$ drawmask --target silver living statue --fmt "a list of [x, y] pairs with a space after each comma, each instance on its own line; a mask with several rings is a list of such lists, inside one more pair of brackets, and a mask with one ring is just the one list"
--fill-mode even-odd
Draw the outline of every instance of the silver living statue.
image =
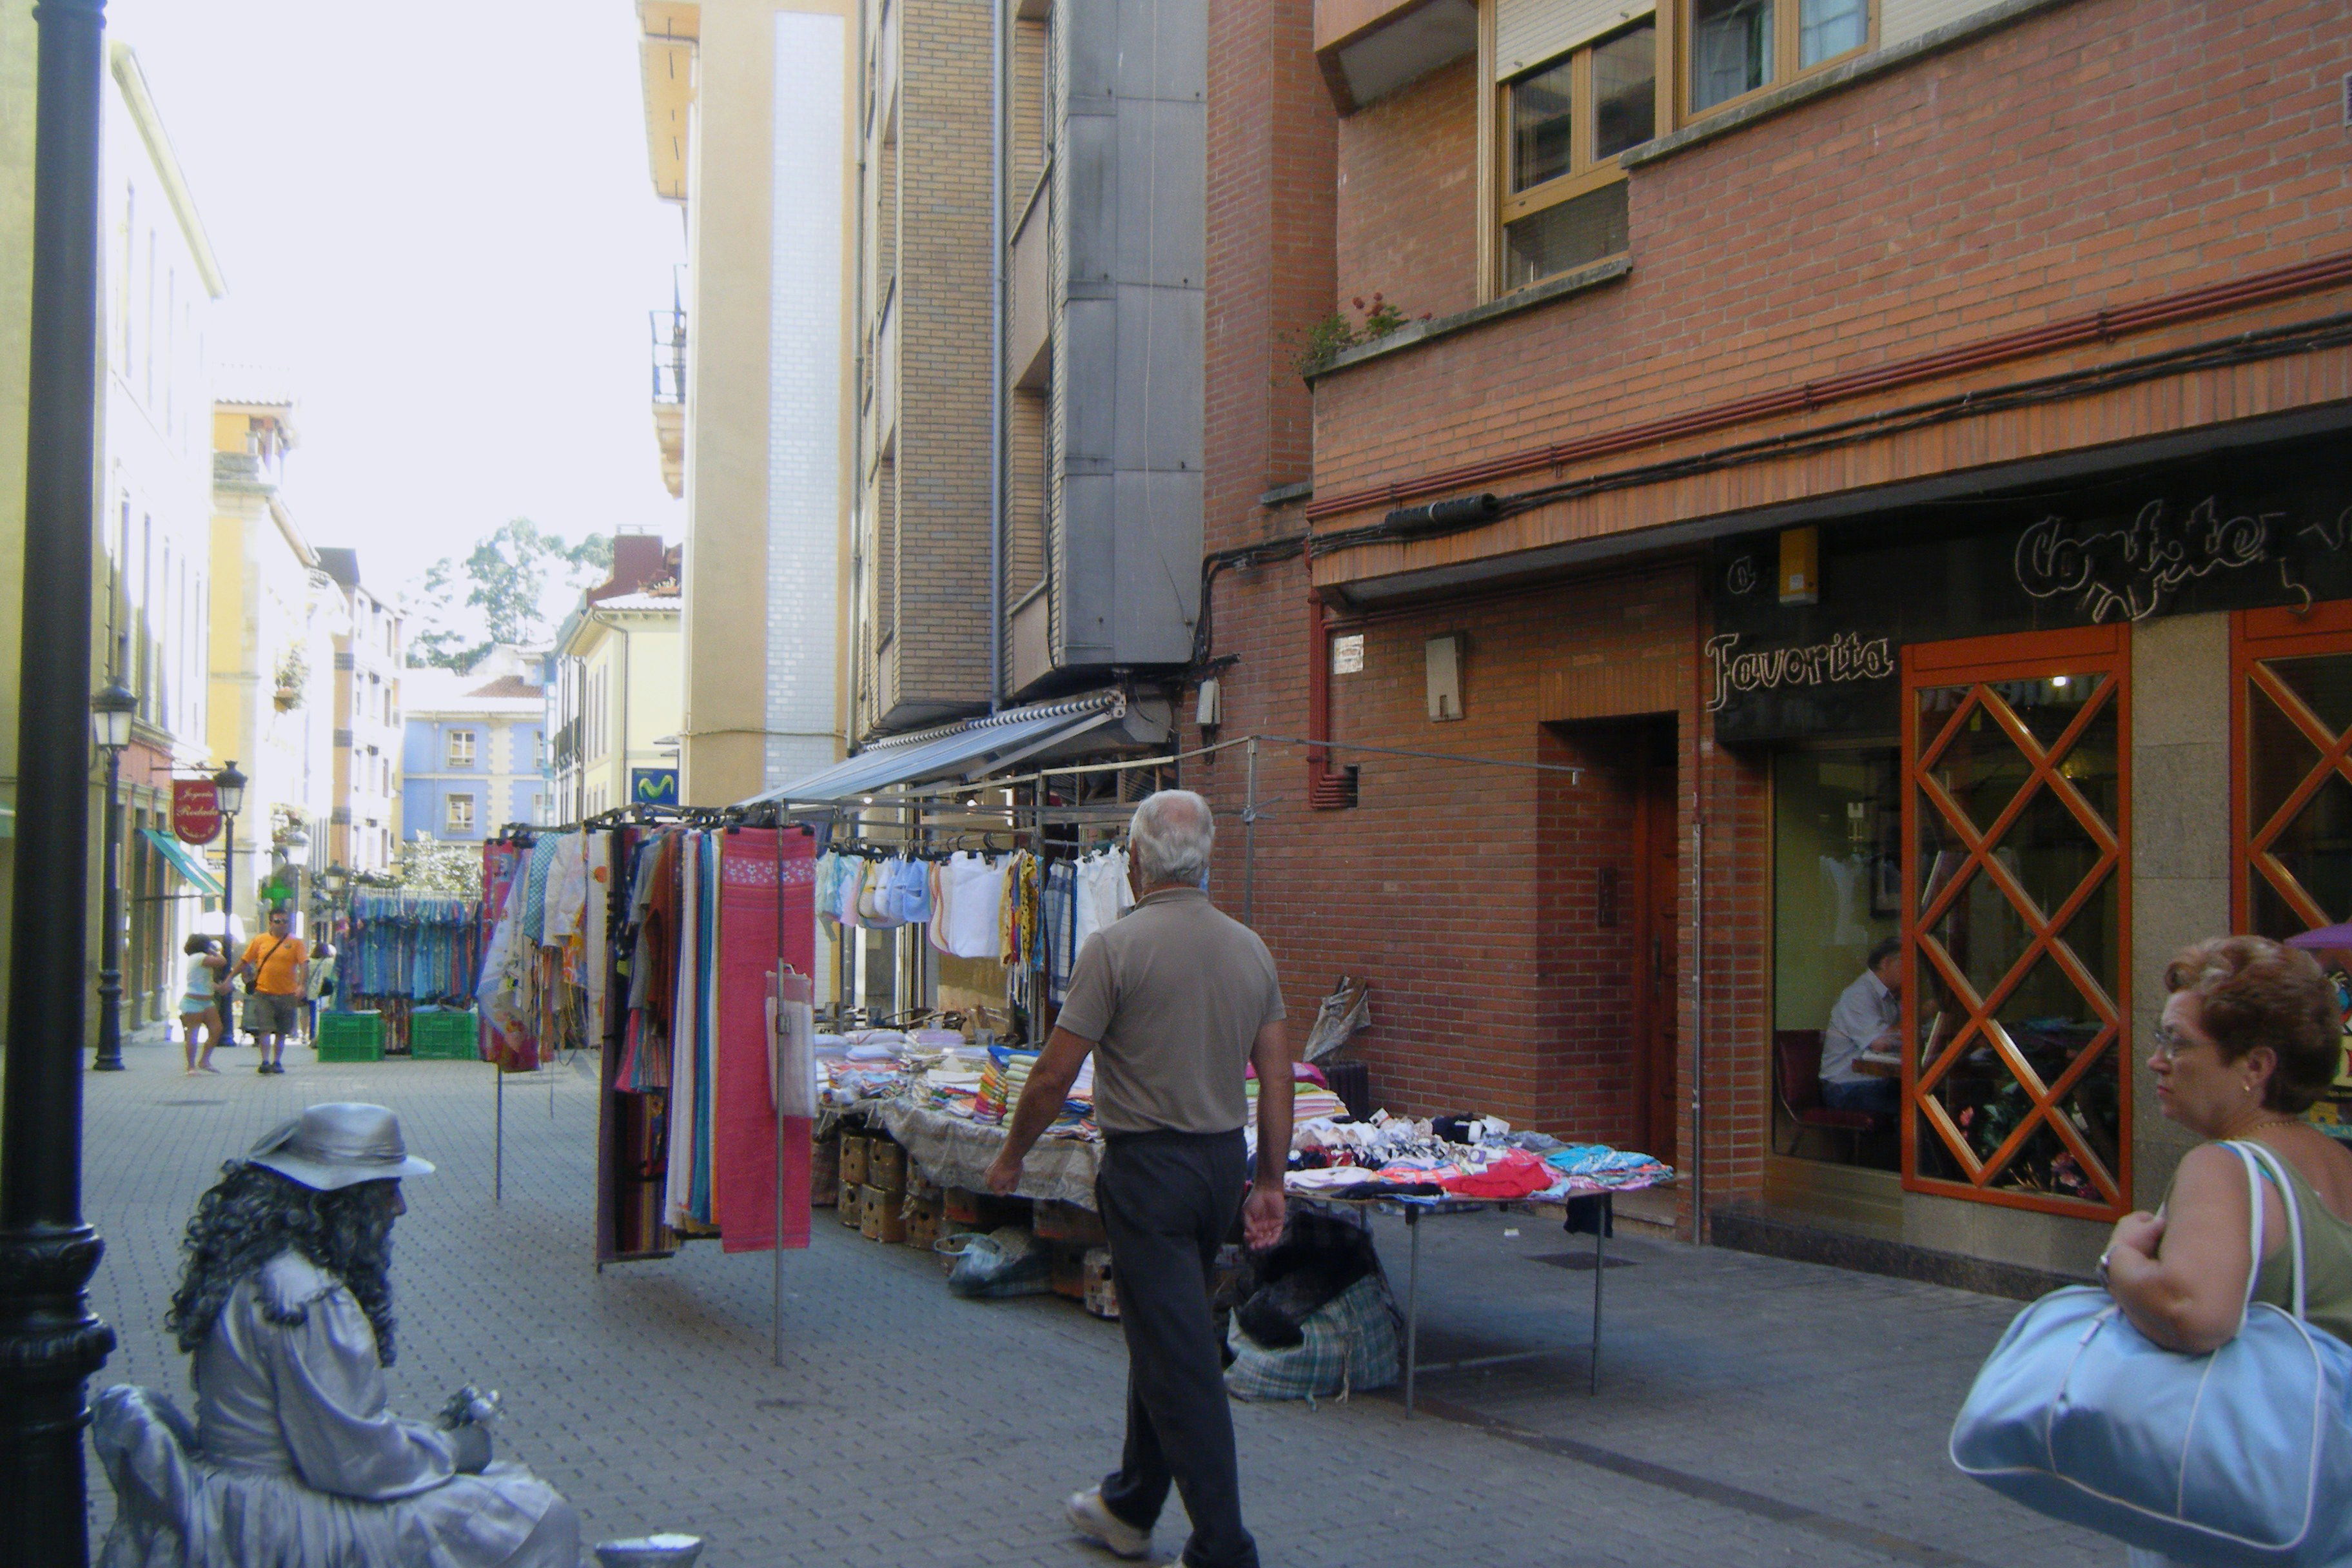
[[165, 1324], [192, 1355], [197, 1414], [194, 1428], [165, 1396], [131, 1385], [110, 1387], [97, 1400], [94, 1441], [117, 1493], [118, 1513], [100, 1556], [101, 1568], [580, 1568], [579, 1518], [566, 1500], [519, 1465], [493, 1462], [487, 1420], [496, 1403], [469, 1387], [455, 1394], [437, 1425], [391, 1414], [382, 1369], [395, 1357], [388, 1270], [392, 1224], [404, 1210], [399, 1182], [434, 1167], [407, 1154], [395, 1116], [379, 1105], [318, 1104], [264, 1139], [201, 1198], [183, 1244], [187, 1260]]

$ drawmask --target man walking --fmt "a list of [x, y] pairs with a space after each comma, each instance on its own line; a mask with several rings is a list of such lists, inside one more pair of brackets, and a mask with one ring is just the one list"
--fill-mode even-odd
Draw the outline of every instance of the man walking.
[[305, 943], [290, 932], [290, 913], [282, 907], [269, 910], [267, 933], [250, 939], [236, 973], [250, 987], [244, 1009], [245, 1030], [255, 1037], [262, 1058], [257, 1071], [263, 1075], [283, 1074], [282, 1058], [287, 1035], [297, 1030], [305, 998], [308, 951]]
[[[1087, 1054], [1096, 1052], [1096, 1118], [1107, 1147], [1096, 1194], [1111, 1247], [1113, 1277], [1130, 1360], [1125, 1447], [1119, 1469], [1067, 1501], [1067, 1519], [1079, 1533], [1123, 1558], [1144, 1557], [1172, 1481], [1193, 1526], [1181, 1561], [1191, 1568], [1257, 1568], [1257, 1549], [1242, 1521], [1234, 1439], [1210, 1299], [1212, 1268], [1238, 1209], [1252, 1248], [1273, 1246], [1285, 1225], [1284, 1177], [1292, 1128], [1292, 1079], [1279, 984], [1268, 951], [1255, 933], [1215, 910], [1203, 891], [1215, 829], [1207, 802], [1189, 791], [1160, 791], [1144, 801], [1131, 818], [1129, 874], [1139, 900], [1120, 921], [1092, 936], [1076, 957], [1060, 1017], [1009, 1122], [1004, 1150], [987, 1173], [993, 1192], [1013, 1193], [1026, 1152], [1057, 1114]], [[1245, 1067], [1255, 1061], [1260, 1083], [1258, 1160], [1245, 1204]]]

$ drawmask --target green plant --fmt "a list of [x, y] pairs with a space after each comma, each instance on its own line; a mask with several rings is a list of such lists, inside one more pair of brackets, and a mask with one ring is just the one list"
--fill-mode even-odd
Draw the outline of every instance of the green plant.
[[[1309, 325], [1303, 332], [1284, 331], [1280, 339], [1292, 346], [1291, 367], [1303, 378], [1310, 378], [1327, 368], [1346, 350], [1384, 338], [1410, 324], [1407, 316], [1376, 290], [1369, 301], [1359, 296], [1350, 301], [1359, 320], [1351, 321], [1347, 312], [1337, 310]], [[1428, 321], [1426, 311], [1418, 319]]]

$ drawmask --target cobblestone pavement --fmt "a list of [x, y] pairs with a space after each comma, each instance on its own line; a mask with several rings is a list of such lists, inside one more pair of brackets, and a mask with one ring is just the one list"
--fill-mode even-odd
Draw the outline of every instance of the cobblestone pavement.
[[[394, 1250], [401, 1358], [390, 1375], [398, 1407], [422, 1415], [468, 1378], [505, 1392], [502, 1452], [536, 1468], [582, 1507], [593, 1539], [671, 1528], [708, 1536], [707, 1566], [1108, 1563], [1066, 1534], [1058, 1501], [1116, 1458], [1125, 1366], [1118, 1331], [1055, 1297], [982, 1304], [953, 1300], [927, 1256], [864, 1241], [820, 1215], [812, 1249], [785, 1258], [784, 1366], [770, 1364], [772, 1258], [693, 1245], [674, 1259], [593, 1269], [592, 1244], [593, 1085], [583, 1068], [509, 1080], [503, 1204], [493, 1204], [494, 1079], [471, 1062], [320, 1066], [298, 1047], [283, 1078], [258, 1078], [249, 1050], [223, 1051], [220, 1078], [183, 1078], [173, 1047], [138, 1045], [123, 1074], [88, 1077], [87, 1208], [108, 1247], [92, 1294], [122, 1344], [97, 1382], [142, 1382], [187, 1401], [185, 1363], [160, 1329], [187, 1211], [222, 1162], [308, 1102], [355, 1098], [392, 1104], [437, 1175], [411, 1182]], [[1591, 1247], [1534, 1219], [1478, 1215], [1423, 1226], [1423, 1360], [1561, 1346], [1537, 1363], [1425, 1376], [1418, 1419], [1391, 1393], [1319, 1405], [1235, 1405], [1248, 1513], [1268, 1568], [1351, 1568], [1437, 1562], [1765, 1565], [1912, 1563], [2021, 1568], [2119, 1561], [2120, 1548], [2028, 1515], [1956, 1476], [1942, 1453], [1950, 1412], [2015, 1304], [1945, 1289], [1653, 1239], [1613, 1242], [1601, 1394], [1584, 1393], [1591, 1275], [1538, 1261]], [[1404, 1285], [1403, 1227], [1378, 1224], [1391, 1279]], [[1181, 1510], [1172, 1508], [1158, 1538], [1165, 1554], [1181, 1547]], [[93, 1462], [93, 1515], [101, 1534], [112, 1504]]]

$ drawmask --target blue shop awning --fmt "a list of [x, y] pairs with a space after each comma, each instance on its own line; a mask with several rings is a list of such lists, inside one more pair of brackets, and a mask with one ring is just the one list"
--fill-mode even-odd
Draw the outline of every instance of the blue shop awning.
[[799, 805], [855, 804], [875, 790], [952, 778], [977, 779], [1117, 719], [1122, 709], [1114, 700], [1055, 704], [1032, 710], [1013, 710], [881, 744], [743, 803]]
[[221, 883], [179, 839], [151, 827], [142, 827], [139, 831], [152, 842], [184, 879], [207, 897], [220, 897], [224, 891]]

